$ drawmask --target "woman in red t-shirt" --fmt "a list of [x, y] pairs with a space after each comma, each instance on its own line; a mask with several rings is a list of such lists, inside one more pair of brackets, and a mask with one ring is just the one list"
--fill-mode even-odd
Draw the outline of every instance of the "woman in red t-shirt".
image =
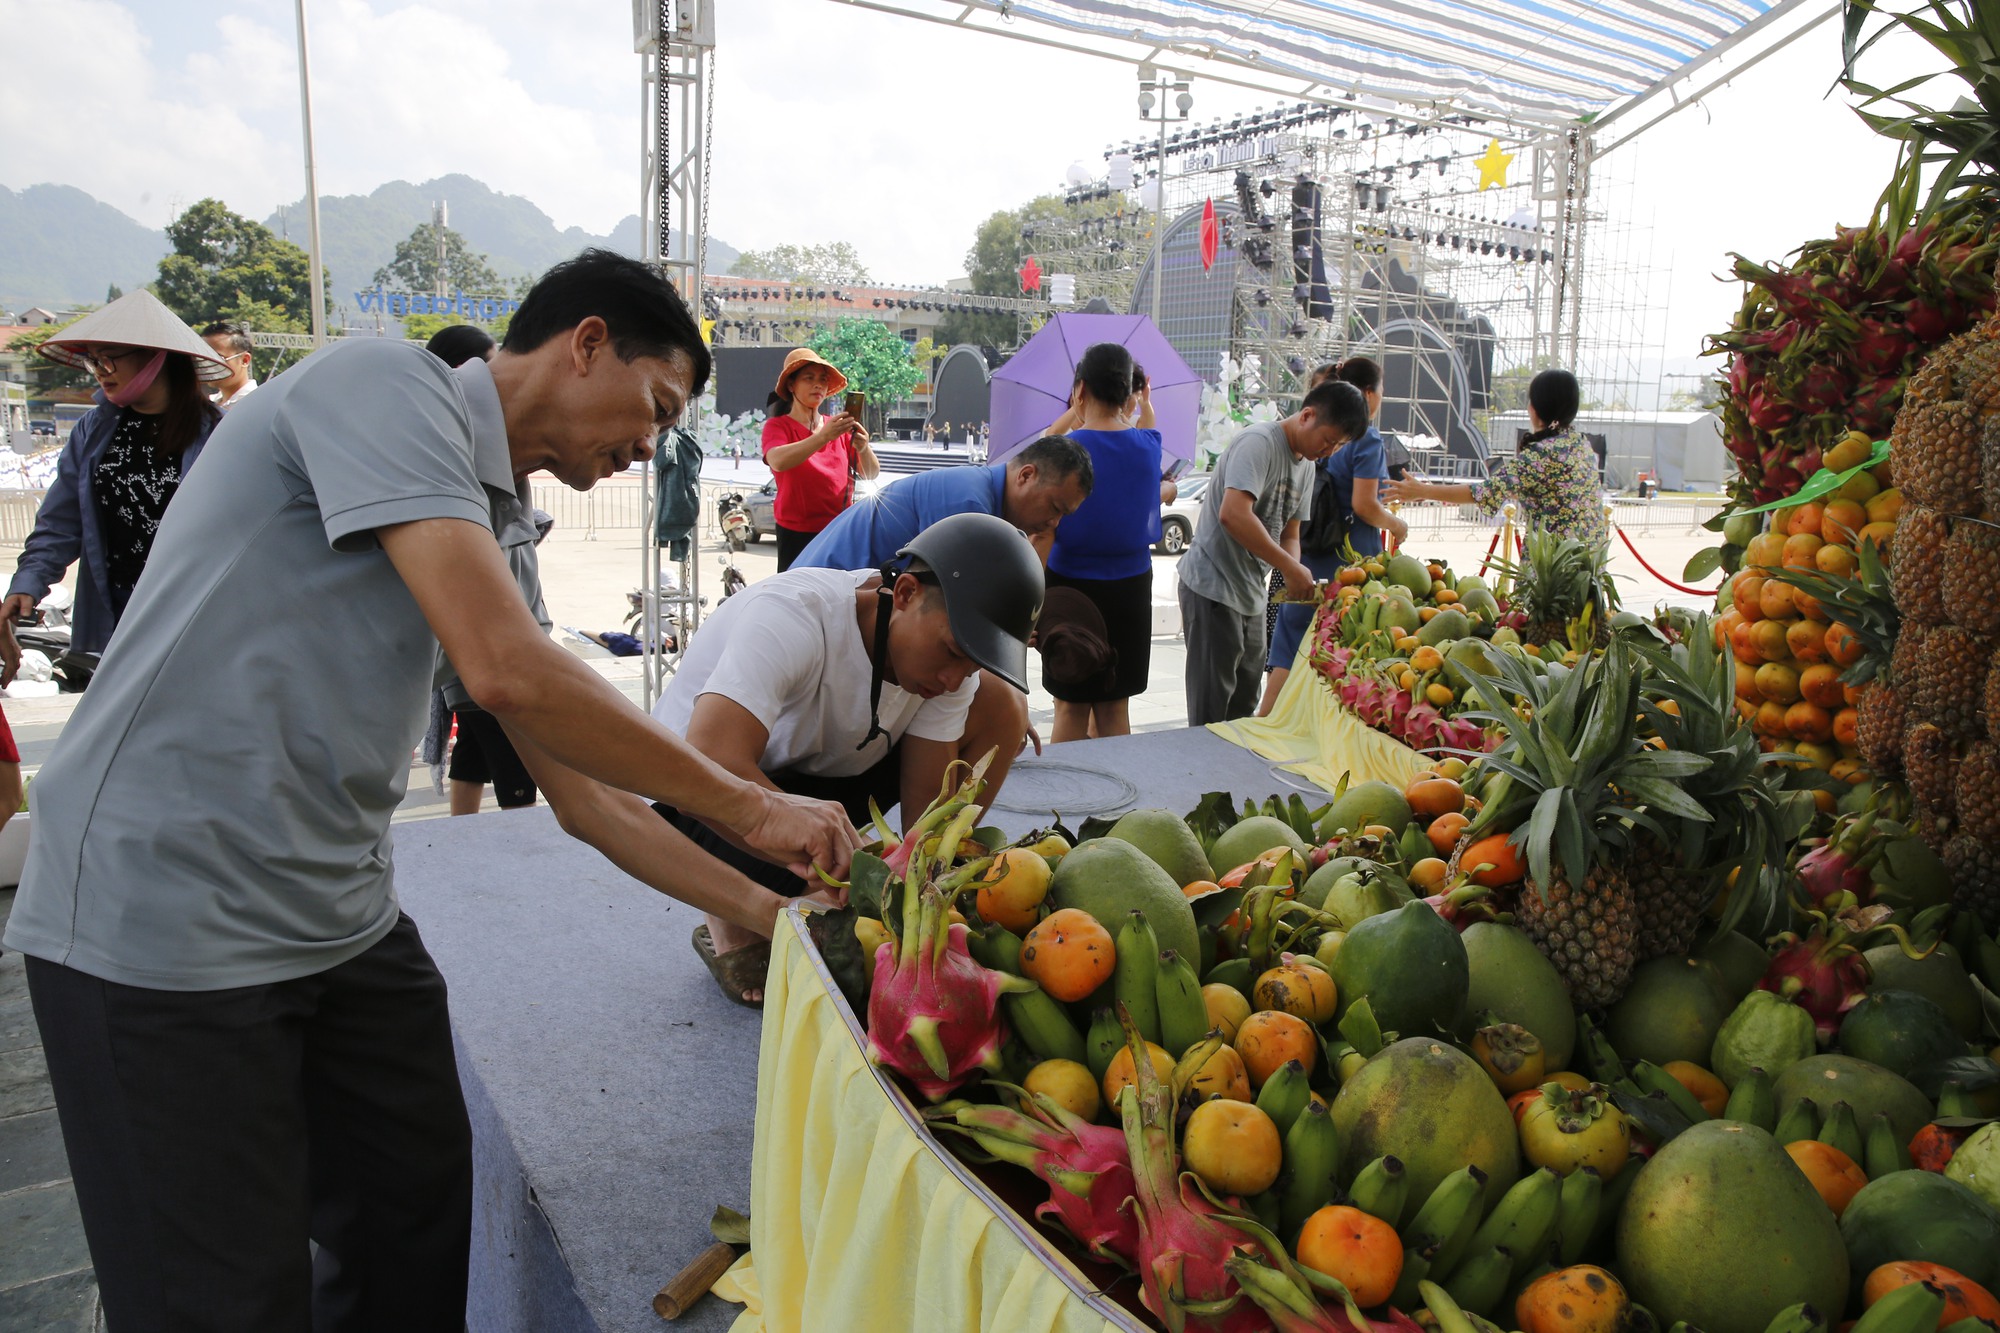
[[864, 426], [850, 414], [820, 417], [817, 409], [829, 397], [846, 389], [846, 377], [808, 348], [798, 348], [788, 354], [767, 408], [771, 414], [762, 431], [762, 452], [776, 482], [774, 514], [779, 572], [786, 570], [807, 544], [851, 503], [853, 479], [874, 479], [881, 471]]

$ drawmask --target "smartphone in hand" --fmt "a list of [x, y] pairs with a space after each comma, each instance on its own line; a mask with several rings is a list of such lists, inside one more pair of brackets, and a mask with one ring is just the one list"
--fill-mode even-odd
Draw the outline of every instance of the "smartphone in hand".
[[858, 392], [849, 392], [845, 395], [844, 412], [859, 419], [864, 415], [866, 402], [864, 393]]

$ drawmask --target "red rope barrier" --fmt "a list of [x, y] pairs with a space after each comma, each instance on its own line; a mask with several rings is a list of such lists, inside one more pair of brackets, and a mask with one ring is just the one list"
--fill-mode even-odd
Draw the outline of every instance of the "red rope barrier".
[[1477, 572], [1480, 577], [1484, 576], [1491, 561], [1501, 535], [1500, 530], [1496, 530], [1487, 551]]
[[1660, 582], [1678, 591], [1696, 596], [1711, 597], [1715, 596], [1719, 589], [1701, 589], [1686, 586], [1666, 577], [1648, 563], [1622, 528], [1613, 526], [1615, 531], [1644, 569]]

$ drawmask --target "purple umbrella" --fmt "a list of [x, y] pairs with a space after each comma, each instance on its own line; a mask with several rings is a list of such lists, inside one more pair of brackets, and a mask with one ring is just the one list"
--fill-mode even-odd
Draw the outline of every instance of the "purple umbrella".
[[1165, 455], [1191, 460], [1195, 457], [1200, 396], [1204, 385], [1146, 315], [1067, 313], [1054, 315], [992, 378], [990, 457], [997, 462], [1044, 435], [1048, 426], [1068, 410], [1077, 361], [1090, 346], [1105, 342], [1122, 343], [1145, 370]]

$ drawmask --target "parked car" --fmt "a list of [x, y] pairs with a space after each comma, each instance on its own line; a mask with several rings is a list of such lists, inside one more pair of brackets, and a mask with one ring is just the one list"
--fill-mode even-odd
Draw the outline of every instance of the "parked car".
[[1161, 507], [1161, 538], [1157, 548], [1164, 554], [1177, 555], [1185, 551], [1192, 541], [1198, 525], [1202, 497], [1212, 475], [1207, 472], [1185, 475], [1177, 481], [1178, 493], [1174, 501]]
[[38, 437], [47, 437], [52, 438], [56, 436], [57, 432], [56, 428], [53, 424], [45, 422], [36, 422], [31, 427], [31, 435]]
[[[776, 480], [770, 480], [757, 490], [746, 495], [743, 502], [749, 521], [747, 540], [753, 543], [760, 542], [767, 536], [775, 537], [777, 529], [774, 516]], [[855, 496], [857, 500], [870, 497], [892, 478], [885, 477], [874, 480], [855, 480]]]

